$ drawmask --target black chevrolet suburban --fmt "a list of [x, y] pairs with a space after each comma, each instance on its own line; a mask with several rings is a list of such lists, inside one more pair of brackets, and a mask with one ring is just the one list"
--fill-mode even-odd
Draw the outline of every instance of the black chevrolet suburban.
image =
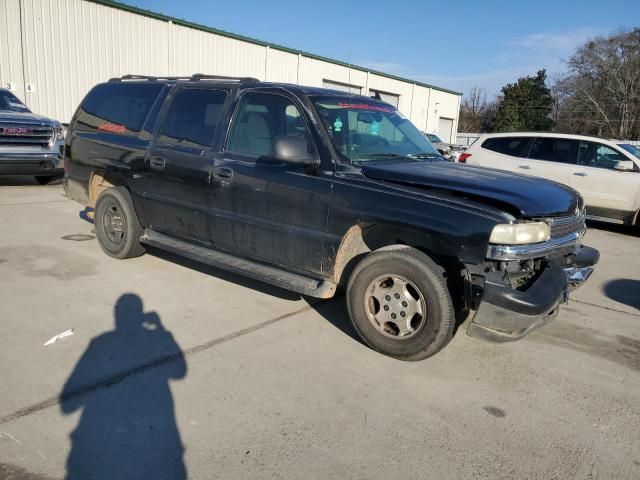
[[240, 78], [200, 75], [181, 78], [160, 78], [129, 75], [95, 86], [77, 109], [64, 144], [65, 188], [69, 197], [92, 209], [99, 243], [106, 254], [121, 259], [143, 255], [147, 246], [157, 247], [312, 297], [330, 298], [343, 286], [352, 324], [365, 343], [379, 352], [403, 360], [420, 360], [436, 353], [449, 343], [457, 323], [469, 317], [467, 333], [496, 341], [515, 341], [556, 316], [569, 291], [587, 280], [599, 258], [598, 251], [580, 244], [585, 230], [585, 212], [582, 198], [570, 188], [545, 180], [445, 161], [413, 124], [394, 107], [372, 98], [330, 90]]

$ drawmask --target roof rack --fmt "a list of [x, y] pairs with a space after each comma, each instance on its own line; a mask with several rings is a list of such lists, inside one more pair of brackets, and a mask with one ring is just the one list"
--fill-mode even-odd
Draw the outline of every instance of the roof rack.
[[121, 77], [115, 77], [110, 79], [109, 82], [118, 82], [128, 80], [147, 80], [151, 81], [162, 80], [186, 80], [190, 81], [213, 80], [239, 82], [259, 82], [259, 79], [252, 77], [238, 77], [215, 75], [210, 75], [198, 73], [190, 76], [151, 76], [132, 74], [125, 75]]

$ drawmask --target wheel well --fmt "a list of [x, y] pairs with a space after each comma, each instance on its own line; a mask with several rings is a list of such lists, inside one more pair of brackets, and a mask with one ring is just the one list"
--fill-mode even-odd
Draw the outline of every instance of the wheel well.
[[116, 186], [125, 186], [125, 183], [120, 176], [108, 171], [94, 171], [91, 175], [89, 180], [88, 197], [88, 207], [95, 208], [96, 201], [102, 191], [108, 188]]
[[369, 252], [394, 245], [404, 245], [412, 247], [427, 255], [435, 262], [444, 268], [447, 276], [447, 284], [456, 310], [461, 309], [460, 315], [467, 311], [470, 303], [470, 287], [468, 283], [468, 272], [463, 263], [453, 255], [455, 247], [451, 245], [444, 245], [442, 241], [429, 234], [378, 224], [357, 224], [348, 229], [342, 240], [335, 259], [333, 274], [333, 281], [345, 287], [354, 268]]

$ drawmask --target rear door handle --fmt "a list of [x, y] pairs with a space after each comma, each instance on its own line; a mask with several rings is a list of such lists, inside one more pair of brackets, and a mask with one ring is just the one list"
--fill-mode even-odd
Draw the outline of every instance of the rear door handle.
[[153, 169], [159, 170], [163, 170], [165, 167], [165, 162], [164, 158], [158, 157], [152, 157], [150, 160], [150, 167]]
[[526, 170], [530, 169], [530, 166], [526, 165], [519, 165], [519, 168], [522, 169], [528, 169]]
[[214, 176], [218, 178], [225, 179], [231, 179], [233, 176], [233, 171], [231, 168], [227, 167], [218, 167], [214, 168]]
[[577, 176], [586, 177], [587, 175], [587, 173], [583, 172], [574, 172], [573, 175]]

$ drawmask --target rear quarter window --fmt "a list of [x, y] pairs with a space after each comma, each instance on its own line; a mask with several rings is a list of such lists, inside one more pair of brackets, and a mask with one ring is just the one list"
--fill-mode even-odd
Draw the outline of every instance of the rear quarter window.
[[528, 152], [528, 147], [532, 137], [497, 137], [495, 138], [490, 138], [484, 141], [481, 146], [483, 148], [503, 154], [518, 157], [526, 157]]
[[142, 84], [120, 83], [109, 83], [96, 86], [92, 89], [83, 102], [77, 114], [75, 128], [79, 130], [98, 130], [123, 134], [134, 134], [139, 132], [142, 128], [149, 112], [163, 87], [162, 84], [152, 83]]

